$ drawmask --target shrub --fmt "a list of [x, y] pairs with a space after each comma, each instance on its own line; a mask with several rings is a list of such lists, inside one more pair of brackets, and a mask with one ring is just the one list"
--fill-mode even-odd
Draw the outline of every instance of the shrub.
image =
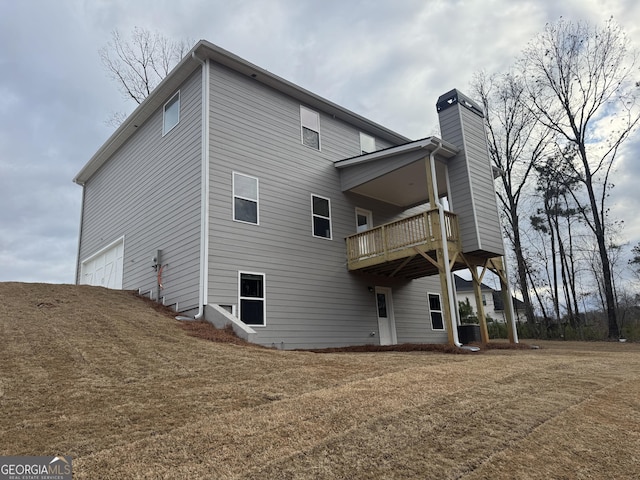
[[504, 339], [508, 338], [507, 325], [504, 323], [492, 322], [488, 322], [487, 325], [489, 336], [492, 339], [501, 338], [499, 339]]

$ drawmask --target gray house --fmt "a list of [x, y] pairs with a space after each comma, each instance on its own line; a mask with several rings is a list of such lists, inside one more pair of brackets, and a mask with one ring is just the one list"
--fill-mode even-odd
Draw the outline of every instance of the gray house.
[[206, 41], [200, 41], [82, 168], [73, 180], [83, 187], [83, 196], [76, 283], [137, 290], [172, 307], [184, 317], [205, 319], [219, 326], [229, 324], [243, 337], [260, 344], [285, 348], [422, 342], [458, 344], [452, 271], [470, 267], [490, 268], [505, 277], [500, 258], [504, 253], [481, 109], [456, 89], [440, 97], [437, 103], [443, 139], [432, 137], [413, 141], [276, 76]]

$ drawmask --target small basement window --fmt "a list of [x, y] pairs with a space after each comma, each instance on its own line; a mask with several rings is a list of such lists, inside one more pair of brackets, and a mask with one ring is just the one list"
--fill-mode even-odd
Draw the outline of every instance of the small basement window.
[[164, 105], [163, 112], [163, 136], [165, 135], [179, 123], [180, 115], [180, 93], [179, 91]]
[[265, 275], [260, 273], [239, 272], [239, 317], [242, 322], [248, 325], [257, 326], [265, 326]]

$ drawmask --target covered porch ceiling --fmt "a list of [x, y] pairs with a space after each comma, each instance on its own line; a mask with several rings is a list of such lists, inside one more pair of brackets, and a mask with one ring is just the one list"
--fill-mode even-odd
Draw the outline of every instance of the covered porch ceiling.
[[335, 162], [335, 167], [339, 169], [342, 191], [351, 192], [400, 207], [406, 208], [425, 203], [429, 200], [426, 170], [428, 163], [424, 160], [436, 149], [436, 163], [437, 195], [444, 198], [447, 194], [446, 160], [455, 156], [459, 152], [455, 146], [435, 137], [431, 137], [409, 143]]

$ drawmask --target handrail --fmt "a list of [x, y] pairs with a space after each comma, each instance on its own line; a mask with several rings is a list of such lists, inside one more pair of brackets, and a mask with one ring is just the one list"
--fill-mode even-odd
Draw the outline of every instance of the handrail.
[[[440, 243], [440, 230], [438, 226], [439, 219], [437, 208], [416, 215], [378, 226], [369, 230], [346, 237], [347, 257], [350, 264], [366, 258], [381, 256], [386, 257], [389, 253], [407, 248], [426, 244], [436, 249]], [[449, 211], [444, 213], [447, 242], [459, 243], [459, 232], [457, 216]]]

